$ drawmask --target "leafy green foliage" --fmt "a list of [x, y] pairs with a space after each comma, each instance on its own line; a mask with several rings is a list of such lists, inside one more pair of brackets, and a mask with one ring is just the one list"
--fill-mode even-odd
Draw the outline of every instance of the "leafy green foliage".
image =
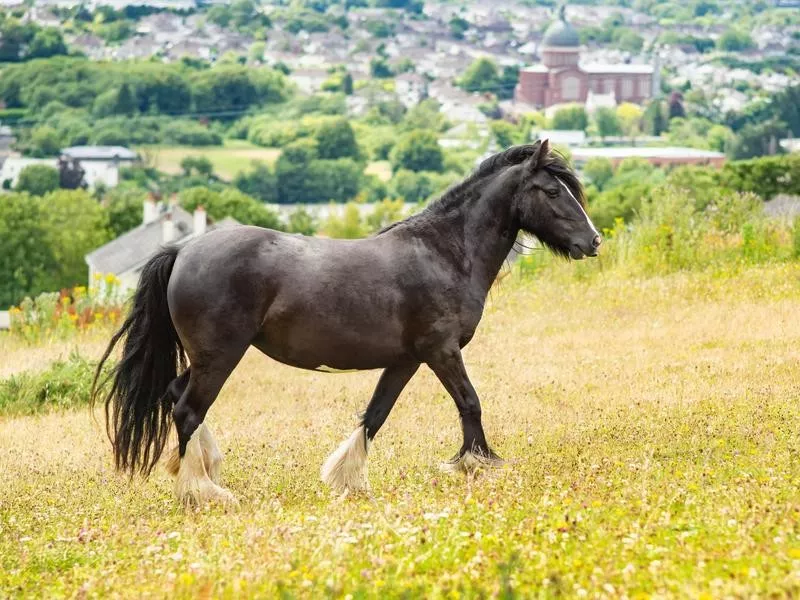
[[354, 130], [347, 119], [341, 118], [322, 123], [316, 132], [315, 137], [317, 144], [317, 155], [322, 159], [352, 158], [358, 160], [361, 154], [358, 144], [356, 140]]
[[559, 130], [585, 130], [588, 125], [588, 117], [586, 111], [583, 106], [577, 105], [557, 110], [553, 116], [552, 121], [552, 128]]
[[747, 32], [737, 29], [732, 28], [725, 31], [718, 39], [716, 45], [719, 50], [731, 52], [736, 52], [746, 50], [755, 46], [751, 37]]
[[46, 277], [48, 273], [57, 268], [53, 252], [47, 242], [47, 230], [44, 220], [44, 208], [41, 203], [24, 194], [1, 194], [0, 199], [0, 307], [5, 308], [17, 303], [27, 294], [36, 294], [47, 289]]
[[413, 171], [443, 171], [444, 156], [435, 134], [428, 130], [416, 130], [403, 135], [398, 141], [391, 153], [390, 159], [395, 170], [406, 169]]
[[621, 135], [622, 131], [620, 122], [614, 109], [605, 107], [599, 107], [594, 114], [594, 119], [597, 133], [600, 137], [615, 136]]
[[181, 207], [189, 211], [193, 211], [199, 206], [203, 206], [211, 219], [220, 220], [230, 216], [243, 224], [264, 227], [281, 230], [282, 226], [278, 214], [253, 198], [233, 188], [227, 188], [220, 192], [203, 187], [194, 187], [183, 190], [179, 195]]
[[[74, 352], [65, 360], [55, 361], [44, 370], [21, 373], [0, 381], [0, 415], [7, 416], [33, 415], [52, 411], [84, 407], [89, 404], [92, 384], [97, 363], [89, 360]], [[104, 366], [104, 374], [108, 374], [113, 367], [113, 360], [110, 364]]]
[[235, 177], [233, 182], [234, 186], [242, 192], [262, 202], [269, 203], [277, 202], [278, 195], [276, 175], [270, 167], [262, 161], [254, 161], [251, 170], [247, 172], [241, 172]]
[[22, 192], [26, 192], [36, 196], [41, 196], [59, 188], [59, 173], [57, 169], [51, 166], [43, 164], [31, 164], [22, 169], [19, 175], [15, 190]]

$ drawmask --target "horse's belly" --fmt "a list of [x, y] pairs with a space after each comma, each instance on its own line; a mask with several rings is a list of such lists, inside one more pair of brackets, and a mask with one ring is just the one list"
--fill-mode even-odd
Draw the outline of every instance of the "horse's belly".
[[276, 320], [266, 320], [253, 345], [272, 358], [288, 365], [315, 370], [359, 370], [385, 368], [408, 357], [402, 343], [402, 331], [387, 321], [378, 327], [366, 327], [363, 323], [353, 326], [334, 320], [305, 319], [301, 322], [292, 318], [291, 322]]

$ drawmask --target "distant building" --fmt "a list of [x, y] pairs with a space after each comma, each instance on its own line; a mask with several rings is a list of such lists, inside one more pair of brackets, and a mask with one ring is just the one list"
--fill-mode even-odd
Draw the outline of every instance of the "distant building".
[[724, 153], [685, 147], [616, 147], [584, 147], [571, 149], [571, 156], [577, 167], [581, 167], [589, 160], [593, 158], [604, 158], [609, 159], [615, 167], [623, 160], [629, 158], [640, 158], [656, 166], [682, 165], [687, 164], [720, 167], [725, 163], [726, 157]]
[[545, 34], [540, 49], [542, 63], [525, 68], [520, 71], [519, 80], [515, 90], [514, 102], [537, 108], [544, 108], [563, 103], [585, 103], [590, 93], [597, 95], [612, 95], [617, 102], [642, 103], [652, 97], [654, 90], [655, 70], [653, 66], [642, 64], [580, 64], [580, 38], [578, 32], [566, 19], [564, 6], [562, 6], [557, 20], [550, 25]]
[[61, 155], [65, 158], [77, 161], [85, 171], [84, 179], [88, 187], [93, 189], [100, 183], [108, 188], [115, 187], [119, 184], [119, 167], [131, 165], [138, 161], [138, 153], [121, 146], [74, 146], [62, 150]]
[[16, 187], [20, 173], [27, 167], [33, 165], [45, 165], [54, 168], [58, 168], [58, 163], [57, 159], [50, 159], [28, 158], [13, 156], [9, 156], [3, 162], [0, 172], [0, 185], [3, 190], [10, 190]]
[[[75, 146], [61, 150], [61, 157], [73, 161], [77, 161], [84, 170], [84, 180], [89, 189], [95, 189], [99, 183], [109, 189], [119, 184], [119, 170], [121, 166], [133, 164], [138, 160], [138, 154], [126, 148], [118, 146]], [[44, 165], [59, 169], [59, 160], [54, 158], [43, 159], [13, 156], [5, 159], [0, 170], [0, 185], [6, 190], [14, 188], [17, 184], [20, 173], [27, 167], [33, 165]]]
[[113, 274], [120, 280], [122, 291], [134, 289], [138, 283], [141, 270], [149, 259], [154, 255], [161, 246], [169, 244], [182, 245], [207, 231], [238, 226], [238, 221], [229, 217], [209, 225], [205, 210], [199, 206], [192, 215], [177, 205], [159, 205], [150, 197], [143, 203], [143, 219], [142, 224], [85, 256], [85, 260], [88, 265], [89, 285], [94, 283], [95, 275]]
[[428, 81], [422, 76], [415, 73], [405, 73], [398, 76], [395, 81], [395, 91], [401, 103], [410, 108], [418, 104], [428, 96]]
[[586, 144], [587, 138], [586, 133], [581, 130], [540, 130], [534, 134], [534, 140], [541, 140], [548, 139], [551, 145], [570, 147], [582, 146]]

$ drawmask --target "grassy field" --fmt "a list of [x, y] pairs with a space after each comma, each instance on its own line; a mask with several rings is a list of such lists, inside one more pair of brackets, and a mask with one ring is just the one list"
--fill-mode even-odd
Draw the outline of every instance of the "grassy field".
[[259, 147], [242, 140], [226, 140], [223, 146], [202, 147], [180, 146], [145, 146], [138, 149], [150, 165], [166, 173], [176, 174], [181, 172], [180, 161], [187, 156], [203, 156], [209, 159], [214, 166], [214, 172], [223, 179], [232, 180], [239, 172], [250, 170], [252, 161], [259, 160], [272, 165], [280, 154], [280, 149]]
[[[740, 270], [737, 274], [682, 274], [634, 282], [605, 275], [588, 284], [557, 278], [525, 283], [507, 277], [495, 291], [477, 336], [465, 353], [471, 377], [482, 398], [487, 435], [508, 466], [470, 479], [439, 472], [437, 465], [456, 451], [461, 440], [455, 407], [428, 370], [421, 371], [408, 387], [370, 451], [371, 498], [332, 499], [317, 476], [322, 461], [351, 430], [377, 379], [378, 373], [331, 375], [291, 370], [251, 351], [229, 381], [207, 419], [226, 457], [222, 477], [242, 503], [239, 512], [228, 514], [218, 507], [184, 514], [177, 506], [163, 468], [147, 481], [130, 483], [110, 470], [110, 449], [101, 427], [84, 411], [0, 420], [0, 596], [245, 597], [389, 597], [393, 596], [460, 597], [795, 597], [800, 594], [800, 318], [800, 264]], [[40, 367], [72, 350], [74, 342], [30, 349], [0, 337], [4, 373]], [[86, 355], [100, 350], [98, 340], [78, 343]]]
[[[138, 148], [147, 163], [161, 171], [171, 174], [179, 174], [182, 170], [180, 164], [182, 159], [188, 156], [202, 156], [208, 158], [213, 164], [215, 173], [224, 180], [230, 181], [239, 173], [250, 169], [253, 161], [262, 161], [271, 165], [276, 161], [280, 154], [280, 150], [276, 148], [266, 148], [257, 146], [242, 140], [225, 140], [223, 146], [202, 147], [182, 146], [146, 146]], [[389, 161], [373, 161], [366, 166], [365, 173], [375, 175], [383, 181], [389, 181], [392, 173]]]

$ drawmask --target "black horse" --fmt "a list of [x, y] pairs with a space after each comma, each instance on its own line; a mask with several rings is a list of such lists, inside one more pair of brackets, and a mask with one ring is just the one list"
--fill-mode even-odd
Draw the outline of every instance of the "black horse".
[[[582, 186], [567, 162], [544, 142], [510, 148], [484, 161], [474, 173], [419, 213], [364, 240], [331, 240], [287, 234], [252, 226], [209, 232], [180, 249], [164, 248], [145, 265], [129, 316], [112, 339], [97, 370], [92, 398], [104, 395], [107, 425], [118, 469], [149, 475], [162, 453], [174, 418], [179, 445], [168, 466], [177, 477], [176, 491], [182, 504], [199, 504], [208, 500], [234, 501], [230, 493], [217, 485], [221, 455], [203, 420], [224, 383], [250, 346], [285, 364], [312, 370], [384, 370], [357, 430], [326, 460], [321, 477], [337, 491], [364, 489], [367, 448], [380, 429], [404, 387], [423, 363], [431, 368], [456, 403], [463, 427], [463, 444], [451, 464], [464, 470], [499, 460], [488, 445], [481, 422], [481, 404], [462, 363], [461, 349], [471, 340], [482, 315], [488, 292], [521, 230], [530, 233], [557, 254], [576, 259], [595, 255], [602, 240], [585, 212]], [[125, 338], [121, 359], [107, 381], [97, 382], [103, 365], [120, 339]], [[110, 390], [104, 394], [101, 388], [110, 380]]]

